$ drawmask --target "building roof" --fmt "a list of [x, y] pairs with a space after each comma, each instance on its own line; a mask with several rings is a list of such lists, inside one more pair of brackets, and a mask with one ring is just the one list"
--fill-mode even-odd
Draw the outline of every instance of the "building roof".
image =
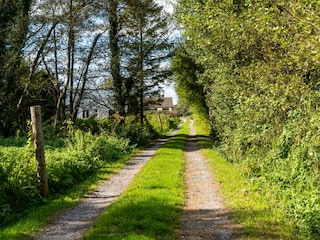
[[173, 98], [171, 97], [149, 97], [151, 98], [146, 98], [145, 101], [146, 105], [146, 109], [153, 110], [161, 109], [166, 110], [172, 109], [173, 107]]

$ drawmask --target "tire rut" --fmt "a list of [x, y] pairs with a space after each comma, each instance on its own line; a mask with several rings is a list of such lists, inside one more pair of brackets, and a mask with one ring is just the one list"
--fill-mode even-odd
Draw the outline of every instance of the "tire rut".
[[196, 132], [191, 123], [190, 128], [190, 134], [186, 141], [185, 154], [186, 162], [185, 179], [187, 195], [183, 215], [181, 221], [180, 235], [179, 239], [196, 240], [200, 239], [211, 240], [215, 239], [226, 240], [231, 240], [235, 239], [234, 230], [238, 227], [229, 220], [229, 211], [224, 206], [224, 202], [219, 192], [219, 184], [213, 179], [211, 168], [205, 158], [201, 154], [197, 145]]
[[134, 157], [132, 159], [127, 165], [116, 174], [102, 184], [92, 193], [86, 197], [84, 199], [81, 203], [61, 214], [57, 220], [47, 226], [42, 234], [35, 237], [34, 240], [64, 240], [79, 239], [83, 234], [93, 223], [99, 216], [113, 201], [117, 199], [120, 195], [130, 184], [135, 176], [142, 168], [155, 154], [158, 148], [162, 146], [169, 138], [177, 134], [178, 128], [167, 137], [157, 141], [157, 143], [151, 147], [143, 151]]

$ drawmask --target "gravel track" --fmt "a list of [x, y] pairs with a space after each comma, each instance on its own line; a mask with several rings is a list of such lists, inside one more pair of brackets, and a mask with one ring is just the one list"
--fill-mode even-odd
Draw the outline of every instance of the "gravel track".
[[224, 202], [219, 192], [219, 184], [213, 179], [211, 168], [205, 158], [201, 154], [198, 146], [196, 142], [196, 132], [192, 125], [190, 125], [190, 133], [188, 138], [187, 138], [185, 150], [186, 166], [185, 178], [187, 197], [184, 209], [184, 213], [181, 220], [180, 239], [195, 240], [201, 239], [212, 240], [218, 239], [223, 240], [229, 240], [238, 239], [235, 233], [237, 226], [230, 221], [228, 217], [229, 211], [224, 206]]
[[108, 206], [129, 186], [135, 176], [142, 168], [155, 154], [158, 148], [165, 143], [168, 139], [176, 134], [178, 129], [173, 132], [167, 137], [158, 141], [155, 145], [143, 151], [137, 155], [122, 169], [116, 174], [99, 186], [94, 192], [89, 195], [77, 206], [68, 210], [61, 215], [58, 220], [46, 227], [44, 233], [34, 238], [37, 240], [64, 240], [79, 239], [82, 235]]
[[[187, 188], [187, 197], [181, 222], [180, 234], [179, 239], [196, 240], [213, 240], [217, 239], [222, 240], [231, 240], [238, 239], [235, 233], [238, 227], [228, 219], [229, 211], [224, 207], [223, 200], [219, 192], [219, 185], [213, 178], [208, 162], [204, 159], [199, 150], [196, 140], [196, 132], [192, 125], [190, 125], [190, 133], [187, 139], [185, 151], [186, 165], [185, 180]], [[51, 224], [47, 226], [42, 234], [35, 237], [36, 240], [66, 240], [79, 239], [83, 234], [99, 216], [129, 185], [135, 176], [143, 167], [155, 154], [158, 148], [166, 142], [170, 137], [175, 135], [178, 130], [176, 130], [167, 137], [158, 141], [155, 145], [143, 151], [137, 155], [122, 169], [116, 174], [102, 184], [92, 193], [86, 197], [81, 203], [61, 214], [59, 218]]]

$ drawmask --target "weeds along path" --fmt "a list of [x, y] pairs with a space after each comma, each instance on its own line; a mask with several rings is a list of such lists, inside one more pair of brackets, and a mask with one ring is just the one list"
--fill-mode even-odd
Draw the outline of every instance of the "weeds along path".
[[167, 137], [158, 141], [155, 145], [143, 151], [137, 155], [121, 170], [115, 175], [98, 187], [93, 193], [89, 195], [77, 206], [68, 210], [61, 215], [58, 220], [57, 220], [50, 225], [46, 227], [45, 232], [34, 239], [39, 240], [64, 240], [79, 239], [82, 235], [92, 224], [105, 209], [126, 189], [136, 175], [141, 169], [154, 155], [159, 147], [165, 143], [168, 139], [176, 134], [178, 130], [176, 130]]
[[211, 168], [200, 152], [197, 143], [195, 128], [190, 124], [190, 133], [188, 138], [187, 138], [185, 150], [186, 166], [185, 178], [187, 197], [181, 222], [180, 239], [194, 240], [199, 239], [206, 239], [211, 240], [216, 239], [227, 240], [236, 239], [235, 232], [236, 227], [228, 218], [228, 210], [224, 207], [223, 200], [219, 193], [219, 186], [212, 176]]

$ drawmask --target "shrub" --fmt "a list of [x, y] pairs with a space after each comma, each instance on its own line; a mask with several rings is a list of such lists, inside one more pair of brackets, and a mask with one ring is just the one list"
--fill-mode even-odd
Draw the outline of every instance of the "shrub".
[[[113, 161], [117, 161], [132, 150], [132, 146], [128, 145], [130, 140], [108, 135], [94, 135], [89, 132], [85, 132], [78, 130], [74, 132], [70, 131], [70, 137], [66, 139], [64, 145], [58, 140], [57, 146], [63, 145], [63, 148], [54, 148], [54, 144], [47, 147], [45, 152], [50, 195], [57, 194], [74, 186], [100, 170], [107, 162]], [[29, 141], [29, 145], [24, 147], [0, 147], [0, 216], [3, 220], [1, 224], [5, 224], [10, 218], [11, 213], [18, 212], [29, 205], [42, 201], [37, 181], [36, 164], [32, 145]]]
[[157, 138], [159, 135], [153, 128], [151, 125], [142, 125], [138, 123], [136, 123], [130, 122], [132, 123], [127, 123], [127, 124], [118, 129], [118, 133], [121, 137], [129, 139], [130, 143], [130, 144], [140, 146], [146, 146], [150, 141], [151, 140]]
[[175, 129], [178, 125], [180, 121], [178, 117], [173, 116], [169, 113], [163, 113], [153, 112], [155, 113], [150, 113], [146, 115], [147, 119], [150, 124], [155, 130], [157, 132], [160, 134], [162, 134], [166, 133], [171, 130]]
[[36, 202], [41, 200], [38, 189], [37, 185], [36, 172], [36, 167], [35, 162], [33, 156], [29, 150], [25, 148], [9, 147], [0, 147], [0, 177], [1, 181], [0, 190], [0, 214], [4, 220], [6, 216], [10, 216], [10, 213], [15, 210], [19, 210], [27, 206], [28, 204]]
[[48, 159], [47, 163], [48, 177], [49, 188], [51, 193], [58, 193], [66, 189], [70, 189], [75, 184], [79, 183], [85, 179], [91, 174], [97, 171], [103, 164], [96, 159], [92, 157], [89, 153], [73, 150], [75, 151], [61, 152], [54, 152], [53, 154], [49, 154], [47, 158]]

